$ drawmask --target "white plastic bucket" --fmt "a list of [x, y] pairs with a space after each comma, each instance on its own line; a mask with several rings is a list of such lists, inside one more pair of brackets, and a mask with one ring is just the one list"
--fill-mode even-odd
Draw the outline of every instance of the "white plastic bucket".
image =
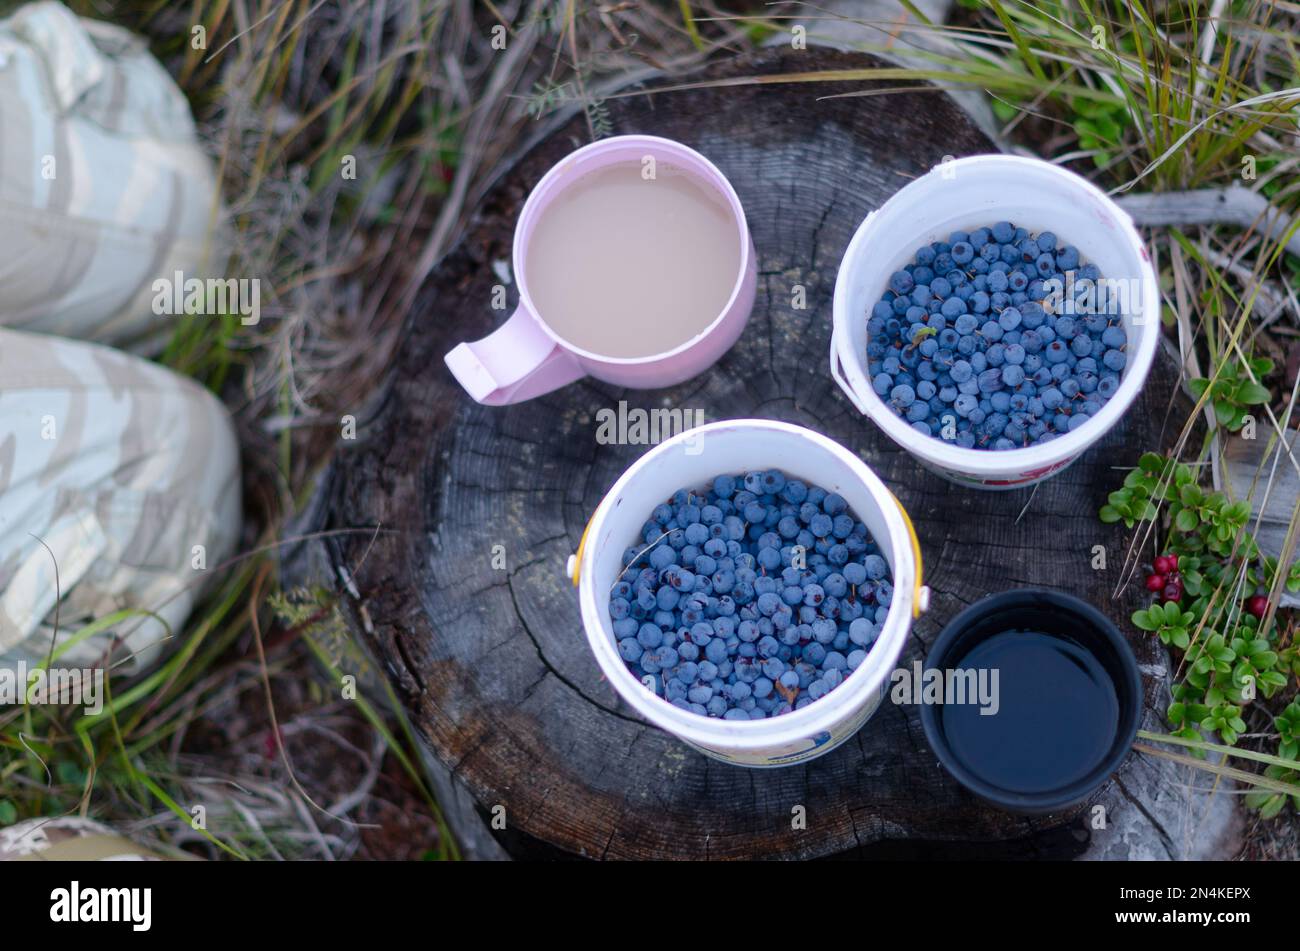
[[[598, 506], [568, 567], [579, 593], [581, 614], [589, 644], [604, 676], [641, 716], [706, 754], [729, 763], [754, 767], [774, 767], [807, 761], [829, 751], [856, 732], [881, 703], [913, 621], [928, 605], [929, 591], [921, 585], [921, 553], [909, 519], [893, 495], [865, 463], [837, 443], [808, 429], [775, 421], [744, 419], [723, 421], [685, 431], [649, 450], [620, 477]], [[655, 507], [681, 488], [704, 489], [718, 475], [772, 468], [842, 495], [858, 518], [864, 522], [891, 569], [894, 593], [885, 622], [865, 661], [835, 689], [802, 709], [764, 720], [736, 721], [712, 718], [677, 708], [648, 690], [629, 670], [618, 653], [608, 609], [610, 591], [623, 570], [621, 559], [627, 547], [639, 543], [642, 528]]]
[[[930, 468], [953, 481], [985, 489], [1009, 489], [1037, 482], [1063, 469], [1115, 425], [1137, 396], [1153, 360], [1159, 336], [1159, 292], [1150, 259], [1130, 217], [1093, 185], [1069, 171], [1036, 159], [996, 154], [975, 156], [946, 162], [900, 190], [862, 222], [843, 256], [835, 286], [830, 364], [832, 376], [855, 405], [900, 446]], [[889, 275], [911, 262], [920, 245], [945, 238], [953, 231], [988, 226], [1005, 219], [1032, 232], [1053, 231], [1062, 243], [1076, 245], [1084, 262], [1097, 265], [1104, 279], [1129, 281], [1137, 305], [1123, 316], [1128, 339], [1127, 361], [1118, 390], [1096, 415], [1078, 428], [1043, 445], [1011, 450], [964, 449], [939, 438], [925, 436], [896, 414], [873, 390], [866, 364], [867, 322], [870, 310], [886, 289]]]

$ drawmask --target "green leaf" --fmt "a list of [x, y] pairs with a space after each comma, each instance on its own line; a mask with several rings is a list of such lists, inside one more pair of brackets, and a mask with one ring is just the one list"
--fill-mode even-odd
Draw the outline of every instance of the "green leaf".
[[[999, 99], [993, 99], [991, 105], [994, 112], [1003, 123], [1008, 122], [1018, 114], [1019, 110], [1014, 106]], [[968, 0], [962, 0], [963, 5], [969, 6]]]
[[1193, 378], [1188, 383], [1189, 388], [1198, 401], [1203, 396], [1210, 384], [1210, 380], [1206, 378]]
[[1249, 502], [1243, 499], [1235, 502], [1226, 509], [1224, 514], [1234, 522], [1243, 522], [1251, 515], [1251, 506]]
[[1175, 526], [1179, 531], [1188, 532], [1195, 530], [1199, 523], [1199, 518], [1194, 510], [1188, 508], [1184, 508], [1180, 510], [1175, 518]]
[[1271, 819], [1277, 816], [1285, 804], [1286, 797], [1282, 794], [1266, 790], [1259, 790], [1248, 793], [1243, 799], [1247, 808], [1258, 811], [1262, 819]]
[[1121, 135], [1121, 131], [1117, 123], [1109, 116], [1098, 117], [1096, 124], [1098, 135], [1105, 141], [1113, 144], [1117, 144]]
[[[1109, 504], [1104, 506], [1100, 509], [1099, 516], [1100, 520], [1106, 524], [1111, 524], [1120, 520], [1121, 514], [1114, 506]], [[1300, 579], [1298, 579], [1296, 584], [1300, 585]]]
[[13, 824], [17, 819], [18, 815], [17, 808], [11, 800], [0, 800], [0, 826], [5, 826]]
[[1199, 486], [1192, 484], [1181, 486], [1179, 490], [1178, 496], [1183, 505], [1193, 507], [1199, 506], [1203, 499], [1203, 494]]
[[1150, 611], [1140, 609], [1134, 612], [1131, 618], [1133, 624], [1141, 630], [1150, 631], [1155, 631], [1160, 625], [1161, 621], [1157, 620], [1152, 617], [1152, 613], [1158, 609], [1154, 608]]
[[1260, 384], [1251, 382], [1245, 382], [1238, 389], [1236, 395], [1236, 401], [1242, 405], [1261, 404], [1270, 402], [1271, 396], [1270, 392]]
[[1226, 426], [1233, 421], [1237, 413], [1237, 409], [1235, 405], [1228, 400], [1218, 399], [1213, 402], [1213, 407], [1216, 419], [1219, 424]]

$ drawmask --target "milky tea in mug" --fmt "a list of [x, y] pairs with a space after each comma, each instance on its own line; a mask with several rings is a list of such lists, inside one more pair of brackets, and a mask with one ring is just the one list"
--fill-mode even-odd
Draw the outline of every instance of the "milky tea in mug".
[[528, 247], [524, 267], [537, 316], [560, 338], [576, 348], [607, 357], [638, 358], [669, 352], [703, 332], [726, 308], [741, 270], [743, 245], [737, 238], [737, 220], [727, 198], [689, 173], [665, 161], [620, 161], [591, 171], [564, 189], [541, 213]]
[[756, 255], [740, 200], [722, 172], [701, 154], [680, 143], [660, 137], [634, 134], [605, 138], [575, 150], [550, 169], [535, 186], [523, 206], [515, 232], [512, 255], [519, 302], [510, 317], [484, 338], [459, 343], [443, 357], [454, 378], [473, 399], [485, 405], [509, 405], [538, 397], [587, 376], [622, 387], [653, 389], [676, 385], [710, 368], [740, 337], [754, 303], [757, 281]]

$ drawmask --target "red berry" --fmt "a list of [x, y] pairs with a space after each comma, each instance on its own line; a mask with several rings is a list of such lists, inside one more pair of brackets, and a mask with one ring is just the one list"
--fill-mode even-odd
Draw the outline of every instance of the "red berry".
[[1266, 613], [1268, 606], [1268, 597], [1258, 594], [1248, 599], [1246, 606], [1247, 611], [1258, 618], [1262, 618]]
[[1162, 590], [1166, 585], [1166, 578], [1160, 574], [1152, 574], [1147, 577], [1146, 584], [1147, 589], [1154, 592]]
[[1175, 580], [1168, 583], [1165, 587], [1162, 595], [1165, 601], [1181, 601], [1183, 594], [1183, 587], [1180, 580]]
[[1154, 565], [1155, 573], [1163, 575], [1168, 575], [1177, 571], [1178, 566], [1176, 556], [1167, 554], [1160, 556], [1155, 559]]

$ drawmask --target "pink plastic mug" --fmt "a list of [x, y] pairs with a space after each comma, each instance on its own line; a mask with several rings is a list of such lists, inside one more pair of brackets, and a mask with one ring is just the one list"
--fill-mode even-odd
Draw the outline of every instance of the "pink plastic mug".
[[[608, 138], [576, 150], [548, 171], [525, 202], [515, 234], [512, 252], [520, 302], [512, 315], [500, 328], [479, 341], [459, 343], [444, 359], [461, 386], [478, 402], [494, 406], [517, 403], [551, 391], [587, 375], [607, 382], [633, 388], [656, 388], [675, 384], [693, 377], [714, 363], [739, 338], [753, 306], [756, 286], [756, 257], [741, 202], [725, 176], [703, 155], [673, 140], [641, 134]], [[735, 218], [735, 239], [741, 246], [740, 268], [724, 310], [696, 336], [670, 351], [643, 357], [610, 357], [581, 349], [560, 338], [540, 316], [529, 295], [525, 267], [527, 247], [535, 225], [551, 201], [585, 174], [615, 163], [643, 161], [647, 156], [683, 171], [725, 197]]]

